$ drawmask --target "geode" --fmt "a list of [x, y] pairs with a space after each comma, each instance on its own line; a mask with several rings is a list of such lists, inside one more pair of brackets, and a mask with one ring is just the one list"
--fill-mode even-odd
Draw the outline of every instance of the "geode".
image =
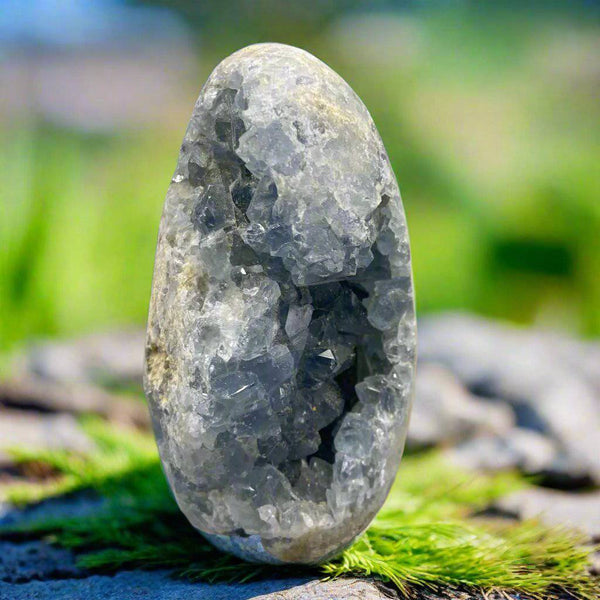
[[202, 89], [181, 147], [177, 167], [167, 194], [159, 233], [147, 333], [145, 386], [162, 463], [178, 505], [192, 524], [218, 547], [250, 560], [277, 563], [314, 563], [341, 552], [368, 526], [386, 498], [401, 459], [413, 391], [416, 331], [408, 235], [398, 187], [381, 140], [367, 109], [347, 84], [327, 66], [305, 51], [279, 44], [259, 44], [242, 49], [220, 63]]

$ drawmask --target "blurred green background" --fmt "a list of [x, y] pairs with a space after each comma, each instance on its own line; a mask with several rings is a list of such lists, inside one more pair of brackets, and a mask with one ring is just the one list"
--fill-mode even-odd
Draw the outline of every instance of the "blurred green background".
[[285, 41], [309, 50], [337, 70], [361, 96], [379, 128], [399, 180], [411, 233], [419, 314], [455, 309], [592, 336], [600, 335], [600, 10], [597, 2], [546, 3], [404, 2], [192, 2], [62, 2], [6, 0], [0, 21], [0, 122], [3, 132], [0, 151], [0, 352], [10, 350], [32, 337], [69, 335], [145, 321], [160, 210], [176, 161], [179, 146], [200, 86], [218, 61], [241, 46], [258, 41]]

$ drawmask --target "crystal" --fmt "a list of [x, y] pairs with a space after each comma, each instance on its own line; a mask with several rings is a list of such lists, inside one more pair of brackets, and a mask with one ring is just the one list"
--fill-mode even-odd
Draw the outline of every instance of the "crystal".
[[247, 559], [275, 563], [315, 563], [342, 551], [366, 528], [383, 503], [400, 464], [413, 390], [416, 330], [407, 228], [399, 192], [388, 158], [369, 113], [351, 88], [326, 65], [302, 50], [278, 44], [257, 44], [235, 53], [217, 66], [201, 91], [181, 147], [178, 164], [166, 199], [159, 233], [147, 333], [145, 387], [164, 470], [178, 504], [193, 526], [220, 548]]

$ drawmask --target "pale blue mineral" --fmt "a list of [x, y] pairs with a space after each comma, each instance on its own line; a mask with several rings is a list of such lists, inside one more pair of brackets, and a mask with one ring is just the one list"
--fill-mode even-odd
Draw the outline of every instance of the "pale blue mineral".
[[145, 386], [163, 466], [177, 502], [189, 521], [217, 546], [253, 561], [313, 563], [338, 553], [368, 526], [387, 496], [402, 455], [413, 390], [416, 332], [408, 235], [399, 190], [381, 139], [365, 106], [347, 84], [326, 65], [302, 50], [279, 44], [261, 44], [242, 49], [219, 64], [204, 85], [184, 138], [175, 174], [167, 194], [159, 234], [147, 334]]

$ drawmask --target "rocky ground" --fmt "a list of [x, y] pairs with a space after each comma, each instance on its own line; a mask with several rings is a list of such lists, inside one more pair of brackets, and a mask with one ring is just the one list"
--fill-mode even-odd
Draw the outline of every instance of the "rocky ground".
[[[451, 461], [470, 469], [494, 471], [515, 468], [534, 476], [538, 485], [503, 499], [494, 510], [517, 519], [538, 515], [551, 524], [570, 524], [582, 530], [593, 540], [600, 541], [600, 345], [533, 330], [518, 329], [469, 316], [452, 314], [428, 318], [420, 323], [417, 393], [408, 440], [409, 450], [440, 446]], [[147, 407], [139, 400], [143, 338], [140, 330], [86, 337], [72, 342], [37, 344], [21, 355], [9, 370], [9, 377], [0, 384], [0, 488], [19, 479], [43, 477], [43, 473], [18, 470], [6, 448], [18, 446], [89, 450], [91, 443], [77, 426], [76, 415], [93, 412], [113, 421], [148, 428]], [[123, 571], [114, 576], [92, 575], [78, 568], [71, 553], [42, 541], [0, 540], [0, 599], [37, 598], [166, 598], [262, 598], [281, 599], [353, 598], [370, 599], [395, 597], [395, 592], [373, 581], [346, 579], [334, 582], [280, 579], [240, 585], [190, 583], [172, 579], [167, 572]], [[0, 503], [0, 523], [18, 523], [37, 518], [65, 514], [91, 518], [102, 502], [92, 494], [85, 493], [53, 500], [22, 510]], [[422, 592], [422, 598], [473, 598], [464, 594]]]

